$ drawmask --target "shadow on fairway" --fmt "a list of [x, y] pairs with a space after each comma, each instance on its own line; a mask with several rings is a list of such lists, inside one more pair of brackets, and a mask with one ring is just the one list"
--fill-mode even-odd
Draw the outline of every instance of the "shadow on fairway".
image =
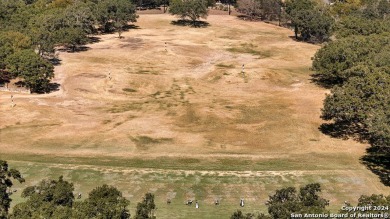
[[351, 138], [361, 143], [367, 143], [371, 145], [366, 151], [368, 153], [360, 158], [360, 162], [365, 165], [368, 169], [378, 176], [383, 184], [386, 186], [390, 186], [390, 155], [388, 147], [384, 147], [374, 146], [373, 143], [369, 139], [369, 135], [357, 127], [351, 126], [350, 124], [336, 123], [324, 123], [318, 128], [321, 132], [332, 137], [347, 140], [345, 139]]
[[171, 24], [178, 26], [188, 26], [198, 28], [204, 28], [209, 26], [211, 25], [207, 22], [203, 21], [199, 21], [183, 20], [178, 20], [176, 21], [171, 21]]
[[390, 186], [390, 153], [385, 151], [384, 151], [383, 147], [375, 147], [373, 146], [367, 149], [367, 154], [360, 158], [361, 162], [370, 170], [379, 177], [382, 183], [386, 186]]

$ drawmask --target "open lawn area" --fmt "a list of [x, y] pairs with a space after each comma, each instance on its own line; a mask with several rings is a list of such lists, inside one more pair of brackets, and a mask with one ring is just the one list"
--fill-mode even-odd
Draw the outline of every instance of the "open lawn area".
[[[315, 182], [321, 183], [324, 197], [330, 200], [330, 209], [335, 213], [346, 200], [356, 205], [359, 195], [377, 193], [390, 194], [390, 189], [381, 184], [380, 179], [359, 162], [368, 145], [349, 140], [335, 139], [322, 133], [318, 128], [324, 121], [320, 119], [321, 107], [327, 91], [311, 82], [311, 58], [320, 46], [293, 41], [291, 30], [260, 22], [243, 21], [234, 16], [210, 15], [207, 20], [209, 27], [195, 28], [170, 24], [177, 18], [165, 14], [141, 15], [135, 27], [122, 34], [123, 38], [119, 39], [117, 34], [98, 35], [99, 41], [88, 45], [85, 51], [70, 53], [63, 51], [59, 53], [60, 64], [55, 67], [55, 81], [61, 85], [61, 90], [42, 95], [14, 93], [15, 107], [11, 107], [10, 93], [0, 92], [0, 159], [7, 160], [12, 168], [19, 169], [27, 181], [23, 184], [14, 184], [18, 191], [12, 195], [13, 205], [21, 201], [20, 194], [22, 189], [45, 178], [55, 178], [61, 175], [75, 184], [75, 192], [86, 194], [98, 185], [105, 183], [117, 186], [130, 201], [131, 215], [146, 191], [156, 194], [157, 218], [228, 218], [239, 206], [240, 197], [246, 200], [243, 212], [266, 212], [265, 202], [275, 190], [288, 186], [300, 186]], [[199, 200], [200, 209], [184, 204], [187, 199]], [[222, 205], [214, 206], [214, 199], [219, 199]], [[169, 206], [166, 202], [167, 198], [173, 200]]]

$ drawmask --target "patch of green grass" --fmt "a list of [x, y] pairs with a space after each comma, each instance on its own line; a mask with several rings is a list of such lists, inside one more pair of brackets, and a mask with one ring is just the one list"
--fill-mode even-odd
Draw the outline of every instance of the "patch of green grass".
[[141, 110], [144, 103], [140, 103], [134, 102], [133, 103], [129, 103], [121, 105], [117, 105], [108, 110], [108, 112], [113, 113], [120, 113], [130, 111], [137, 111]]
[[216, 65], [217, 67], [224, 68], [234, 68], [236, 67], [232, 64], [228, 65], [226, 64], [220, 63]]
[[105, 120], [101, 123], [103, 124], [107, 124], [111, 122], [111, 120]]
[[134, 74], [144, 74], [157, 75], [159, 74], [158, 71], [154, 70], [153, 67], [148, 68], [146, 69], [147, 68], [136, 69], [129, 67], [127, 68], [126, 69], [127, 73]]
[[215, 82], [220, 80], [221, 78], [222, 80], [222, 76], [221, 75], [217, 75], [212, 78], [212, 82]]
[[130, 88], [123, 88], [122, 90], [126, 92], [137, 92], [137, 90]]
[[16, 129], [33, 128], [38, 128], [49, 127], [61, 125], [61, 123], [44, 123], [36, 121], [33, 121], [28, 123], [22, 124], [20, 122], [13, 126], [5, 126], [4, 128], [0, 128], [1, 131], [7, 131]]
[[142, 150], [146, 150], [150, 148], [149, 147], [156, 144], [167, 143], [172, 143], [174, 139], [170, 138], [154, 138], [147, 136], [138, 136], [136, 137], [130, 137], [131, 140], [135, 143], [137, 148]]
[[234, 53], [246, 53], [251, 54], [255, 56], [259, 56], [259, 58], [268, 58], [272, 56], [272, 52], [269, 50], [261, 51], [263, 50], [257, 50], [255, 45], [251, 44], [244, 43], [246, 44], [241, 44], [241, 46], [239, 47], [232, 47], [227, 49], [227, 51]]
[[104, 64], [102, 63], [107, 63], [109, 60], [107, 58], [103, 57], [88, 57], [88, 61], [90, 62]]
[[139, 70], [135, 73], [138, 74], [148, 74], [157, 75], [158, 73], [159, 72], [152, 70], [142, 69], [140, 70]]
[[119, 126], [124, 123], [122, 122], [118, 122], [114, 124], [114, 128], [115, 127]]

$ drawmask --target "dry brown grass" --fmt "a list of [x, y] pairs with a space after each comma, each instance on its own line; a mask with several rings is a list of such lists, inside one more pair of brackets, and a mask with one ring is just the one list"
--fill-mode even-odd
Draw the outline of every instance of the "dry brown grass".
[[[132, 166], [138, 169], [151, 164], [158, 169], [180, 168], [181, 159], [195, 159], [200, 162], [193, 167], [208, 170], [215, 168], [222, 172], [230, 169], [251, 171], [272, 169], [288, 171], [292, 177], [275, 180], [286, 185], [300, 185], [316, 180], [322, 181], [327, 195], [334, 205], [343, 203], [344, 199], [355, 200], [360, 194], [381, 193], [389, 192], [372, 173], [359, 163], [359, 159], [364, 153], [366, 145], [332, 138], [321, 133], [318, 128], [323, 121], [319, 118], [323, 100], [327, 91], [310, 83], [310, 59], [319, 47], [314, 45], [296, 42], [289, 38], [293, 33], [289, 30], [263, 23], [242, 21], [230, 16], [209, 16], [210, 27], [204, 28], [177, 27], [169, 23], [175, 18], [168, 15], [142, 15], [136, 24], [139, 28], [123, 33], [124, 39], [118, 39], [116, 35], [102, 35], [99, 43], [91, 44], [88, 51], [77, 53], [60, 53], [61, 65], [56, 67], [55, 81], [61, 84], [61, 91], [43, 95], [14, 94], [15, 108], [10, 107], [8, 93], [0, 93], [1, 104], [0, 109], [0, 157], [12, 160], [24, 160], [41, 161], [35, 156], [44, 156], [47, 163], [63, 162], [92, 164], [95, 159], [106, 161], [105, 165]], [[274, 178], [268, 178], [264, 181], [274, 185], [260, 186], [243, 177], [247, 189], [256, 187], [263, 198], [268, 197], [265, 192], [278, 187], [272, 183]], [[225, 198], [240, 196], [233, 191], [246, 191], [233, 186], [231, 196], [227, 194], [232, 182], [227, 180]], [[221, 191], [215, 188], [206, 186], [209, 197]], [[296, 173], [307, 169], [314, 170], [301, 178]], [[241, 65], [245, 63], [245, 74], [241, 73]], [[165, 193], [161, 189], [156, 183], [157, 193]], [[169, 186], [172, 191], [181, 185]], [[140, 159], [139, 163], [130, 163], [134, 160]], [[144, 163], [143, 159], [156, 161]], [[248, 192], [251, 198], [257, 194]], [[112, 79], [107, 79], [110, 71]]]

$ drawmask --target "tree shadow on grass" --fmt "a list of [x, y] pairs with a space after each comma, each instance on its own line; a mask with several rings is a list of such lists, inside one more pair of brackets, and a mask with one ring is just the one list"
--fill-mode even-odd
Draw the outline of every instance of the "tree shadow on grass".
[[386, 186], [390, 186], [390, 152], [389, 147], [385, 147], [373, 146], [372, 142], [369, 141], [369, 134], [360, 127], [354, 126], [348, 123], [324, 123], [318, 128], [321, 132], [334, 138], [342, 139], [347, 140], [345, 139], [351, 138], [361, 143], [370, 143], [371, 147], [367, 149], [367, 154], [360, 158], [361, 163], [363, 164], [370, 170], [375, 174], [378, 175], [382, 183]]
[[367, 154], [360, 158], [361, 163], [363, 164], [370, 170], [379, 177], [382, 183], [386, 186], [390, 186], [390, 153], [383, 150], [383, 147], [375, 147], [373, 146], [367, 149]]
[[90, 43], [96, 43], [101, 42], [101, 38], [99, 37], [93, 36], [89, 36], [91, 37], [88, 37]]
[[[117, 29], [111, 24], [110, 26], [106, 28], [102, 27], [98, 28], [97, 33], [98, 35], [102, 35], [113, 34], [117, 32]], [[140, 27], [134, 24], [128, 24], [122, 27], [122, 32], [127, 31], [133, 29], [141, 29]]]
[[75, 53], [87, 51], [91, 48], [90, 47], [83, 45], [79, 45], [75, 46], [64, 46], [63, 48], [57, 49], [62, 52]]
[[185, 20], [181, 19], [176, 21], [171, 21], [172, 26], [173, 25], [180, 26], [189, 26], [197, 28], [204, 28], [209, 26], [211, 25], [207, 22], [203, 21], [197, 21]]
[[48, 60], [52, 65], [56, 66], [61, 65], [61, 62], [62, 60], [56, 57], [52, 57], [54, 58], [49, 58]]
[[43, 94], [51, 93], [52, 92], [59, 91], [60, 89], [60, 84], [58, 83], [49, 83], [47, 86], [47, 87], [39, 89], [33, 91], [32, 93]]
[[337, 85], [341, 85], [342, 83], [342, 81], [332, 80], [326, 79], [320, 74], [315, 74], [317, 73], [309, 75], [311, 76], [311, 77], [310, 81], [315, 84], [321, 87], [328, 89], [330, 89]]
[[253, 17], [246, 15], [238, 15], [237, 18], [241, 20], [248, 21], [262, 21], [261, 17], [257, 16], [253, 16]]
[[338, 122], [336, 123], [324, 123], [320, 125], [319, 130], [324, 134], [331, 136], [331, 137], [346, 140], [350, 138], [355, 139], [353, 140], [363, 143], [367, 143], [366, 139], [368, 138], [368, 134], [363, 131], [361, 127], [354, 126], [349, 123], [344, 123]]
[[127, 31], [131, 29], [142, 29], [138, 26], [133, 24], [129, 24], [125, 25], [122, 29], [123, 31]]
[[60, 89], [60, 84], [58, 83], [49, 83], [48, 88], [48, 92], [51, 93], [49, 92], [59, 91]]

